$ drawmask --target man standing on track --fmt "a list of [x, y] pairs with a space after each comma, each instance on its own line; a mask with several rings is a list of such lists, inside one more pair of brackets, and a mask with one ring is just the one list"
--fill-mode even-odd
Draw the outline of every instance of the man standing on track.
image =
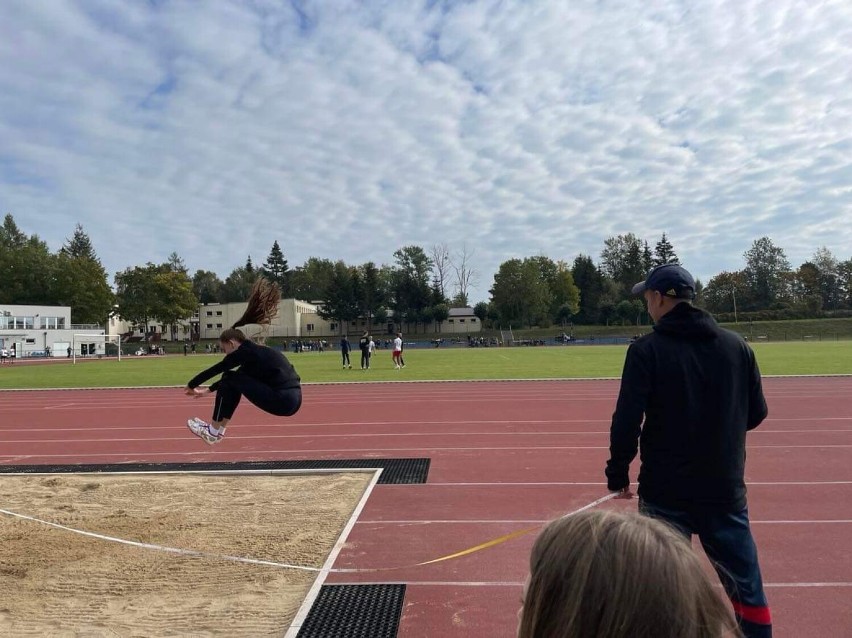
[[652, 333], [636, 340], [628, 349], [616, 409], [612, 420], [609, 459], [606, 470], [609, 489], [630, 499], [629, 465], [637, 453], [637, 442], [642, 449], [639, 479], [639, 512], [666, 521], [687, 537], [697, 534], [732, 603], [739, 624], [746, 638], [767, 638], [772, 635], [771, 618], [764, 591], [755, 542], [750, 531], [744, 477], [746, 432], [758, 426], [768, 414], [755, 354], [738, 334], [720, 328], [709, 314], [692, 306], [696, 286], [690, 273], [677, 264], [668, 264], [652, 269], [645, 280], [633, 286], [633, 294], [643, 294], [655, 325]]

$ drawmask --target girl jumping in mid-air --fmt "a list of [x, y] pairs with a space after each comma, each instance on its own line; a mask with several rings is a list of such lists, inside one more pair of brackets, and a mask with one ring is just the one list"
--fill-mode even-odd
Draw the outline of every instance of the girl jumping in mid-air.
[[[245, 313], [231, 328], [223, 331], [219, 338], [221, 348], [226, 354], [222, 361], [198, 374], [187, 383], [185, 394], [197, 398], [211, 392], [216, 393], [212, 419], [210, 423], [198, 418], [189, 419], [187, 424], [190, 431], [210, 445], [220, 442], [224, 437], [226, 427], [243, 396], [262, 410], [277, 416], [292, 416], [299, 410], [302, 400], [300, 378], [291, 364], [279, 351], [252, 342], [237, 328], [249, 324], [268, 325], [276, 315], [280, 298], [280, 291], [276, 285], [260, 277], [253, 286]], [[199, 387], [205, 381], [221, 373], [222, 377], [205, 390]]]

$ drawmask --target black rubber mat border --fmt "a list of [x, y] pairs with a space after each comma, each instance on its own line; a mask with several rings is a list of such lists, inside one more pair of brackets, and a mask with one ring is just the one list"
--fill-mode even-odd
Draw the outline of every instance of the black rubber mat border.
[[361, 585], [323, 585], [297, 635], [298, 638], [396, 638], [402, 613], [406, 588], [406, 584], [365, 584]]
[[267, 461], [172, 463], [75, 464], [71, 465], [0, 465], [0, 474], [9, 473], [88, 473], [95, 472], [196, 471], [294, 470], [383, 468], [378, 484], [417, 484], [426, 482], [430, 465], [430, 458], [371, 458], [366, 459], [271, 460]]

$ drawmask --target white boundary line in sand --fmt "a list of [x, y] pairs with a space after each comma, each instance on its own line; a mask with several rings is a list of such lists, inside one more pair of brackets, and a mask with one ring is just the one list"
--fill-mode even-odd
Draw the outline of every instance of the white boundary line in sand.
[[345, 542], [381, 475], [383, 468], [324, 468], [307, 470], [282, 469], [242, 470], [179, 471], [90, 472], [70, 473], [9, 473], [0, 475], [0, 480], [4, 476], [90, 476], [167, 475], [288, 475], [302, 476], [306, 475], [352, 473], [371, 473], [372, 477], [354, 510], [321, 568], [309, 567], [264, 560], [218, 554], [196, 550], [176, 548], [127, 540], [77, 529], [0, 508], [0, 514], [46, 525], [58, 529], [97, 539], [163, 552], [193, 557], [208, 558], [243, 563], [316, 572], [317, 576], [303, 601], [284, 638], [295, 637], [318, 594]]

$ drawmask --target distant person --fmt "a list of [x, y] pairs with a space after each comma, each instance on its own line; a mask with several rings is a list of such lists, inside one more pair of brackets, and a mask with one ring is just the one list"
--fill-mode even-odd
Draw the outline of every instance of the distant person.
[[71, 358], [72, 356], [72, 349], [69, 345], [67, 348], [67, 358]]
[[183, 352], [184, 356], [188, 356], [189, 347], [188, 343], [184, 342], [183, 345]]
[[0, 348], [0, 363], [4, 364], [7, 363], [9, 353], [8, 349], [4, 346], [4, 347]]
[[351, 349], [351, 344], [346, 335], [343, 335], [340, 341], [340, 348], [342, 357], [343, 369], [351, 369], [350, 353]]
[[48, 358], [51, 356], [51, 350], [49, 346], [45, 346], [44, 350], [45, 352], [45, 357]]
[[[210, 445], [218, 443], [224, 438], [226, 428], [243, 396], [263, 411], [278, 416], [292, 416], [300, 409], [302, 398], [300, 377], [285, 356], [277, 350], [256, 344], [250, 340], [237, 328], [249, 324], [268, 325], [277, 312], [280, 296], [280, 292], [276, 285], [260, 277], [253, 286], [245, 313], [232, 327], [223, 331], [218, 340], [226, 355], [222, 361], [198, 374], [186, 384], [185, 394], [197, 398], [211, 392], [216, 392], [212, 420], [208, 423], [199, 418], [188, 419], [187, 425], [191, 432]], [[219, 374], [223, 375], [206, 390], [199, 388], [201, 383]]]
[[374, 352], [377, 346], [372, 336], [369, 336], [368, 339], [367, 353], [368, 369], [369, 369], [371, 360]]
[[392, 359], [395, 369], [400, 369], [402, 366], [401, 358], [402, 354], [402, 344], [403, 344], [401, 332], [398, 332], [393, 342], [393, 346]]
[[710, 314], [693, 306], [696, 285], [691, 274], [679, 265], [669, 264], [652, 269], [645, 280], [633, 286], [633, 294], [643, 294], [654, 325], [652, 332], [635, 340], [628, 348], [615, 412], [612, 419], [609, 460], [606, 469], [609, 489], [630, 499], [629, 466], [640, 446], [639, 511], [667, 522], [688, 538], [697, 534], [731, 601], [741, 630], [747, 638], [768, 638], [772, 633], [770, 613], [764, 592], [756, 546], [750, 530], [744, 478], [746, 432], [758, 426], [768, 414], [760, 374], [753, 352], [738, 334], [720, 328]]
[[371, 340], [369, 333], [365, 331], [359, 341], [359, 347], [361, 354], [361, 369], [365, 370], [369, 369], [370, 349], [369, 345]]
[[685, 539], [667, 525], [644, 516], [607, 511], [593, 510], [567, 516], [548, 524], [535, 541], [530, 558], [530, 572], [519, 612], [518, 638], [719, 638], [738, 635], [734, 619], [710, 581], [697, 555]]

